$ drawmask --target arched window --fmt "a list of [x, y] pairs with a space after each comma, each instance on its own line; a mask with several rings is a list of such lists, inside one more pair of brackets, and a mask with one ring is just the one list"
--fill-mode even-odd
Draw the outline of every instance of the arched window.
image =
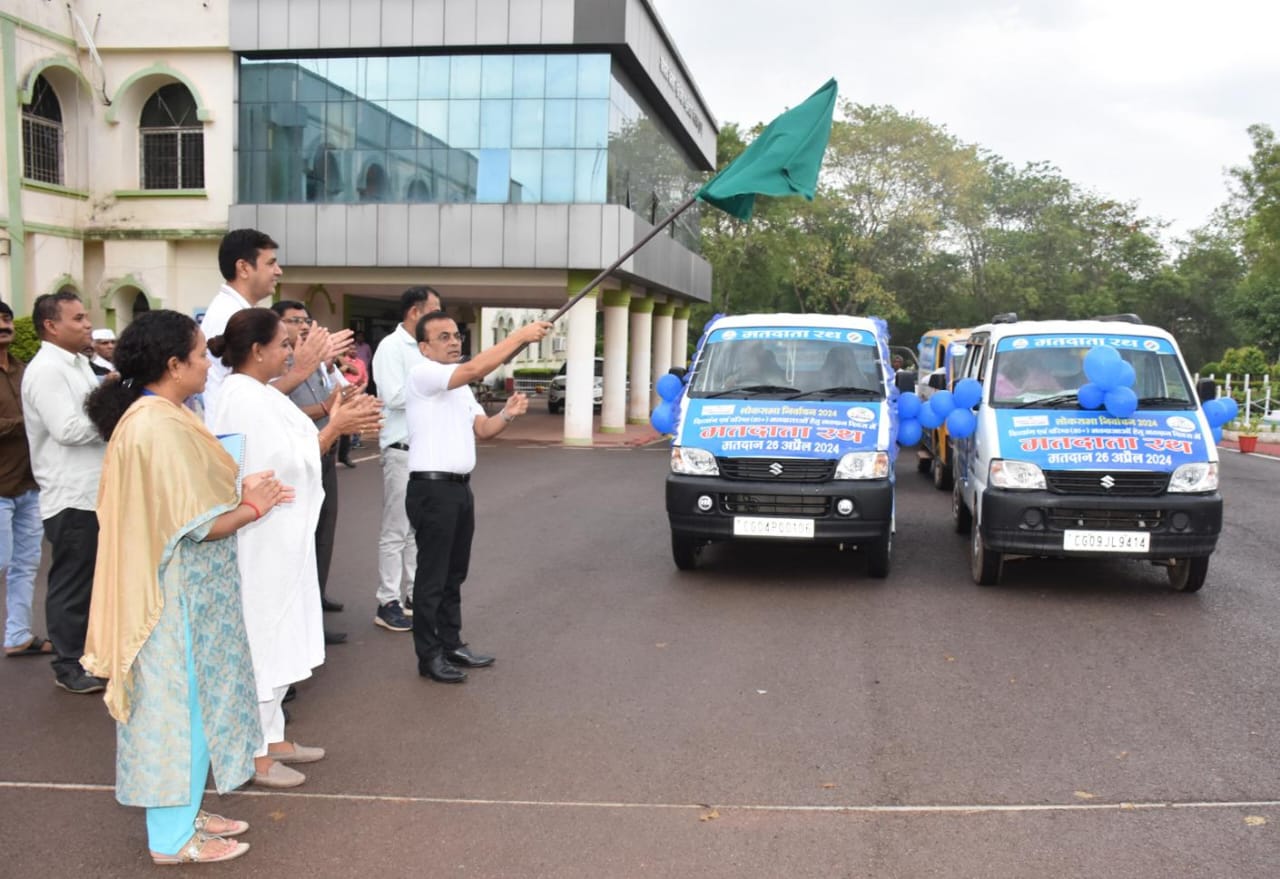
[[341, 170], [336, 149], [328, 143], [322, 143], [316, 149], [311, 166], [306, 175], [306, 201], [322, 201], [341, 200], [343, 185]]
[[409, 202], [428, 202], [432, 200], [429, 184], [421, 178], [416, 178], [409, 184], [406, 196]]
[[200, 189], [204, 187], [203, 146], [203, 128], [197, 117], [196, 102], [188, 89], [180, 83], [171, 83], [155, 91], [144, 105], [140, 116], [141, 158], [141, 184], [143, 189]]
[[32, 92], [32, 101], [22, 108], [23, 176], [35, 181], [54, 184], [63, 184], [63, 120], [61, 106], [54, 91], [44, 76], [36, 76]]

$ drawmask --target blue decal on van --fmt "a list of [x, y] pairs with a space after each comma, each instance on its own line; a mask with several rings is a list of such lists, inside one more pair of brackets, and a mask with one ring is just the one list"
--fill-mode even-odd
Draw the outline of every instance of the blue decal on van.
[[1208, 444], [1195, 412], [1143, 410], [1134, 417], [1122, 419], [1111, 417], [1104, 412], [1024, 409], [995, 409], [1001, 457], [1033, 463], [1045, 470], [1076, 469], [1111, 469], [1173, 471], [1181, 464], [1208, 460]]
[[1042, 335], [1008, 336], [999, 340], [996, 350], [999, 352], [1059, 348], [1075, 348], [1086, 349], [1102, 346], [1114, 347], [1121, 350], [1142, 351], [1158, 354], [1174, 354], [1174, 348], [1167, 340], [1153, 337], [1119, 336], [1088, 334], [1046, 334]]
[[686, 401], [686, 410], [681, 425], [681, 444], [704, 449], [716, 456], [778, 455], [799, 458], [833, 458], [849, 452], [877, 448], [882, 405], [879, 401], [865, 402], [700, 399], [692, 398]]

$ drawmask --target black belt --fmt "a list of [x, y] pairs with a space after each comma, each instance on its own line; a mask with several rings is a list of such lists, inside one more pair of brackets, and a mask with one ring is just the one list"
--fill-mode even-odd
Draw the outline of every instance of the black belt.
[[387, 448], [399, 450], [407, 452], [409, 451], [409, 447], [407, 443], [399, 442], [388, 444]]
[[440, 471], [413, 471], [409, 473], [409, 480], [450, 481], [461, 483], [468, 483], [470, 479], [470, 474], [464, 474]]

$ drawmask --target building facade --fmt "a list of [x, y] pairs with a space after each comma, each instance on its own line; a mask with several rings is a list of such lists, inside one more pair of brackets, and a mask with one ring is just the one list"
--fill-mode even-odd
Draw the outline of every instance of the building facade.
[[[714, 164], [717, 126], [648, 0], [175, 0], [160, 5], [132, 0], [18, 0], [14, 12], [0, 12], [6, 199], [0, 237], [0, 295], [25, 314], [38, 294], [72, 288], [90, 304], [96, 323], [122, 328], [140, 308], [170, 307], [197, 315], [217, 289], [216, 246], [225, 229], [251, 225], [276, 237], [285, 271], [279, 295], [306, 301], [323, 324], [362, 328], [375, 342], [396, 324], [394, 300], [406, 285], [428, 283], [440, 290], [477, 350], [500, 337], [502, 316], [557, 308], [693, 192]], [[648, 417], [651, 381], [683, 358], [689, 305], [710, 298], [710, 267], [699, 255], [696, 207], [629, 259], [564, 318], [556, 344], [520, 355], [528, 364], [569, 358], [566, 440], [590, 442], [593, 357], [602, 343], [606, 360], [603, 430]]]

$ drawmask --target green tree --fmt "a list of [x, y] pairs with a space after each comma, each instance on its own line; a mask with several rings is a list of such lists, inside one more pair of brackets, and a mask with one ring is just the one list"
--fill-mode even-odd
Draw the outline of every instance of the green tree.
[[14, 338], [10, 345], [10, 353], [24, 362], [29, 362], [38, 350], [40, 345], [40, 341], [35, 331], [33, 320], [29, 315], [14, 318]]

